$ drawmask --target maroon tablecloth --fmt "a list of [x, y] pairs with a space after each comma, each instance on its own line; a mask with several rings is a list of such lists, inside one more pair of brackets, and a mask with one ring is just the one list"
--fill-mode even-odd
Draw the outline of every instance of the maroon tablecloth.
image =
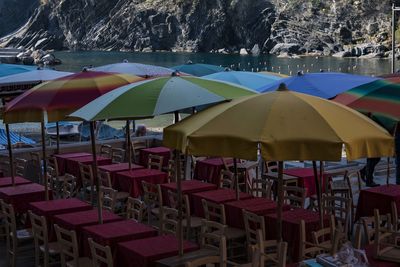
[[382, 185], [382, 186], [366, 189], [360, 191], [356, 213], [356, 219], [365, 216], [374, 216], [374, 209], [378, 209], [380, 212], [380, 214], [384, 214], [391, 213], [391, 203], [392, 201], [396, 202], [397, 208], [400, 213], [400, 185]]
[[[159, 236], [143, 239], [124, 242], [117, 244], [117, 266], [130, 267], [156, 267], [155, 262], [161, 259], [178, 255], [178, 241], [176, 237], [169, 235], [165, 235], [163, 236]], [[185, 240], [183, 244], [185, 254], [198, 249], [198, 245]]]
[[[224, 203], [226, 216], [227, 224], [233, 227], [240, 228], [244, 229], [244, 225], [243, 214], [242, 210], [245, 210], [254, 213], [258, 215], [264, 215], [277, 212], [277, 203], [271, 200], [264, 198], [257, 197], [253, 198], [235, 201]], [[291, 206], [287, 205], [283, 205], [283, 210], [289, 210]]]
[[[192, 198], [194, 213], [195, 215], [200, 217], [204, 217], [204, 212], [202, 203], [202, 199], [205, 199], [212, 202], [219, 204], [224, 204], [224, 203], [236, 200], [236, 193], [234, 190], [228, 189], [219, 189], [215, 190], [211, 190], [209, 191], [196, 193], [192, 194]], [[246, 199], [253, 198], [252, 196], [246, 193], [240, 192], [239, 197], [242, 200]]]
[[95, 225], [83, 227], [82, 231], [83, 241], [83, 255], [87, 256], [91, 256], [89, 245], [87, 239], [92, 238], [96, 242], [104, 246], [108, 246], [112, 249], [113, 255], [115, 255], [116, 247], [117, 243], [121, 242], [152, 237], [157, 235], [158, 232], [153, 228], [147, 225], [142, 224], [136, 222], [132, 220], [127, 220], [123, 221], [119, 221], [100, 225]]
[[[313, 168], [289, 168], [291, 169], [286, 169], [284, 170], [284, 174], [294, 176], [299, 178], [298, 180], [298, 184], [299, 186], [307, 189], [307, 194], [306, 196], [308, 197], [317, 193], [316, 189], [315, 178]], [[327, 174], [322, 175], [324, 176], [323, 180], [321, 184], [322, 191], [325, 187], [325, 182], [327, 179]], [[318, 174], [319, 176], [319, 171]]]
[[90, 156], [91, 155], [90, 153], [82, 152], [78, 152], [76, 153], [72, 153], [56, 154], [52, 155], [56, 158], [59, 170], [59, 174], [62, 175], [64, 175], [66, 171], [66, 159], [80, 157], [86, 156]]
[[168, 162], [171, 156], [171, 149], [164, 147], [154, 147], [150, 148], [145, 148], [140, 150], [140, 155], [139, 164], [147, 167], [148, 163], [148, 156], [151, 154], [161, 156], [163, 156], [163, 167], [167, 167], [168, 166]]
[[[119, 164], [115, 164], [105, 165], [99, 166], [99, 169], [106, 172], [109, 172], [110, 174], [111, 181], [114, 188], [117, 188], [116, 173], [118, 172], [125, 171], [129, 170], [129, 163], [117, 163]], [[132, 163], [131, 168], [133, 170], [141, 169], [145, 168], [143, 166]]]
[[167, 182], [167, 174], [163, 172], [153, 169], [138, 169], [136, 170], [130, 170], [116, 173], [116, 177], [118, 190], [126, 192], [129, 192], [132, 197], [138, 197], [143, 194], [142, 181], [145, 181], [149, 183], [156, 184], [161, 184]]
[[[66, 172], [71, 174], [75, 176], [77, 179], [77, 183], [80, 187], [81, 183], [81, 178], [80, 174], [79, 163], [86, 164], [84, 165], [89, 165], [93, 164], [93, 159], [92, 154], [88, 156], [69, 158], [65, 160], [66, 166]], [[112, 160], [109, 158], [103, 157], [101, 156], [97, 156], [97, 165], [99, 166], [112, 164]]]
[[[216, 190], [217, 188], [216, 184], [207, 183], [196, 180], [186, 180], [181, 182], [181, 188], [182, 194], [185, 194], [189, 195], [189, 199], [190, 203], [192, 203], [191, 199], [191, 195], [194, 193], [207, 191], [212, 190]], [[167, 183], [161, 185], [162, 192], [164, 205], [169, 205], [168, 192], [169, 190], [175, 192], [176, 192], [177, 184], [175, 183]], [[193, 205], [191, 205], [191, 210], [193, 213]]]
[[[282, 228], [283, 230], [283, 240], [288, 242], [288, 255], [291, 255], [292, 262], [300, 262], [299, 252], [300, 230], [300, 221], [304, 219], [306, 226], [307, 240], [311, 240], [311, 232], [320, 229], [319, 214], [316, 212], [304, 209], [295, 209], [293, 210], [284, 211], [282, 216], [283, 220]], [[266, 239], [276, 239], [277, 235], [277, 214], [271, 214], [273, 213], [265, 215], [266, 233]], [[326, 218], [324, 225], [327, 225], [328, 221]]]
[[[12, 186], [12, 178], [10, 177], [1, 177], [0, 180], [0, 187], [5, 187]], [[31, 181], [19, 176], [16, 176], [14, 177], [15, 185], [18, 185], [29, 184], [33, 182]]]
[[53, 226], [54, 223], [53, 218], [56, 215], [75, 212], [92, 210], [92, 206], [85, 202], [74, 198], [70, 199], [60, 199], [47, 201], [33, 202], [29, 203], [30, 208], [32, 212], [40, 216], [45, 216], [48, 224], [49, 240], [55, 242], [56, 238]]
[[223, 168], [224, 170], [224, 163], [222, 159], [223, 158], [209, 158], [201, 161], [197, 161], [194, 173], [194, 179], [205, 181], [215, 184], [219, 186], [220, 180], [220, 173]]
[[[45, 187], [41, 185], [34, 183], [26, 184], [4, 187], [0, 188], [0, 199], [3, 199], [7, 203], [13, 205], [16, 213], [24, 213], [28, 211], [30, 207], [29, 204], [31, 202], [41, 201], [45, 200]], [[49, 190], [49, 199], [52, 199], [52, 192], [53, 191]]]

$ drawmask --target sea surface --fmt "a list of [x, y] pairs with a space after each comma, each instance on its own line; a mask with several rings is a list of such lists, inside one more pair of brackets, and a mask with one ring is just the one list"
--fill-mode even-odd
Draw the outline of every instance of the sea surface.
[[[86, 66], [99, 66], [107, 64], [116, 63], [126, 60], [133, 62], [170, 67], [187, 63], [189, 60], [195, 63], [203, 63], [219, 65], [237, 70], [254, 71], [271, 71], [289, 75], [295, 74], [299, 71], [308, 72], [330, 71], [377, 76], [391, 72], [391, 63], [390, 59], [370, 59], [348, 58], [320, 57], [280, 58], [273, 55], [250, 56], [201, 53], [183, 53], [161, 52], [146, 53], [134, 52], [96, 51], [62, 51], [54, 53], [57, 58], [61, 59], [62, 64], [54, 67], [58, 70], [73, 71], [81, 71]], [[142, 124], [154, 130], [159, 130], [171, 124], [173, 119], [172, 115], [167, 114], [150, 119], [137, 121], [135, 125]], [[11, 129], [20, 133], [37, 132], [40, 127], [36, 124], [13, 124]], [[118, 128], [122, 128], [126, 122], [113, 121], [108, 123], [112, 126]]]

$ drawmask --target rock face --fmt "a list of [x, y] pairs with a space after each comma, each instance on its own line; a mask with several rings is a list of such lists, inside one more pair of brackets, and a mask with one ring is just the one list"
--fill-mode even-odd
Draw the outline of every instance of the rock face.
[[[364, 0], [211, 0], [42, 0], [40, 5], [33, 13], [28, 23], [11, 35], [0, 39], [0, 46], [20, 46], [37, 49], [91, 49], [133, 51], [223, 51], [238, 52], [242, 47], [249, 51], [257, 45], [260, 52], [269, 52], [279, 54], [298, 54], [309, 53], [328, 55], [346, 50], [343, 46], [348, 46], [352, 55], [351, 49], [359, 44], [386, 45], [390, 42], [390, 1]], [[379, 52], [374, 48], [371, 53], [384, 54], [386, 48]], [[2, 0], [12, 2], [18, 0]]]
[[20, 28], [24, 24], [26, 23], [33, 13], [35, 9], [39, 6], [39, 0], [0, 0], [0, 36], [3, 36], [16, 30]]

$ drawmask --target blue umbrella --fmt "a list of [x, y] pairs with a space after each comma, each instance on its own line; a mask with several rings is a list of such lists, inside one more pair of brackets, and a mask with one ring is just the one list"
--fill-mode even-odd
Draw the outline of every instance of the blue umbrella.
[[[33, 140], [29, 138], [23, 136], [14, 132], [10, 132], [11, 144], [13, 145], [19, 143], [25, 143], [23, 144], [33, 145], [37, 143]], [[0, 129], [0, 145], [8, 146], [7, 145], [7, 137], [5, 129], [1, 128]]]
[[38, 69], [37, 68], [36, 66], [30, 66], [14, 64], [0, 64], [0, 77], [16, 74], [34, 70]]
[[240, 85], [255, 90], [262, 87], [269, 85], [277, 81], [282, 80], [282, 78], [277, 76], [271, 75], [261, 74], [252, 72], [240, 71], [223, 71], [225, 72], [220, 72], [204, 76], [203, 78], [211, 79], [228, 82]]
[[215, 73], [224, 71], [226, 69], [224, 68], [219, 66], [207, 64], [194, 64], [190, 62], [187, 64], [182, 65], [173, 67], [170, 68], [183, 73], [184, 73], [199, 77]]
[[264, 92], [275, 91], [281, 83], [285, 83], [289, 90], [307, 94], [327, 99], [332, 98], [341, 93], [356, 87], [380, 79], [375, 77], [356, 75], [343, 73], [327, 72], [321, 72], [319, 73], [310, 73], [304, 74], [300, 73], [294, 76], [288, 77], [258, 89], [259, 92]]

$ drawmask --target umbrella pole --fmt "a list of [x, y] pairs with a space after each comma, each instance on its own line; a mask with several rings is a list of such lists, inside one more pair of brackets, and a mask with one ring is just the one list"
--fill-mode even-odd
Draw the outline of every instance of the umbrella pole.
[[132, 164], [131, 149], [131, 144], [130, 127], [130, 122], [128, 119], [126, 122], [126, 133], [127, 143], [128, 159], [129, 170], [133, 169], [132, 168]]
[[234, 168], [234, 172], [235, 186], [236, 196], [236, 200], [239, 200], [240, 199], [239, 192], [239, 186], [238, 177], [237, 164], [237, 160], [235, 157], [233, 160]]
[[[96, 122], [91, 121], [90, 124], [91, 145], [92, 149], [93, 161], [93, 177], [96, 182], [96, 186], [98, 210], [98, 218], [99, 224], [103, 224], [102, 210], [102, 206], [100, 200], [100, 179], [97, 178], [97, 160], [96, 149], [95, 138], [94, 123]], [[93, 191], [93, 183], [91, 186], [91, 201], [92, 205], [94, 204]]]
[[387, 171], [386, 184], [389, 185], [390, 168], [390, 157], [387, 157]]
[[9, 155], [10, 173], [12, 182], [12, 186], [15, 186], [15, 180], [14, 169], [14, 165], [12, 149], [10, 133], [9, 128], [9, 124], [5, 124], [7, 139], [7, 143]]
[[283, 163], [284, 162], [280, 161], [278, 163], [278, 187], [277, 191], [278, 197], [278, 201], [277, 220], [277, 238], [278, 242], [282, 241], [282, 221], [283, 201]]
[[47, 167], [47, 162], [46, 149], [45, 130], [45, 125], [43, 121], [41, 123], [41, 131], [42, 145], [42, 149], [43, 167], [43, 180], [45, 188], [45, 199], [48, 200], [49, 200], [49, 190], [48, 186]]
[[180, 158], [180, 154], [178, 150], [177, 149], [175, 152], [175, 166], [176, 170], [175, 171], [176, 175], [177, 187], [178, 194], [177, 198], [178, 202], [178, 225], [177, 229], [178, 245], [179, 256], [183, 256], [183, 240], [182, 221], [183, 213], [182, 208], [183, 210], [182, 203], [182, 199], [181, 178]]
[[57, 120], [56, 125], [56, 143], [57, 141], [56, 146], [56, 154], [59, 154], [60, 152], [60, 134], [59, 127], [59, 123]]
[[[319, 180], [318, 175], [318, 170], [316, 161], [312, 161], [313, 165], [313, 169], [315, 181], [317, 194], [318, 209], [320, 218], [320, 224], [322, 228], [323, 226], [323, 213], [321, 203], [321, 189]], [[319, 167], [321, 167], [320, 171], [322, 172], [322, 162], [320, 162], [321, 166]]]
[[174, 114], [174, 123], [180, 122], [179, 121], [179, 111], [175, 111]]

